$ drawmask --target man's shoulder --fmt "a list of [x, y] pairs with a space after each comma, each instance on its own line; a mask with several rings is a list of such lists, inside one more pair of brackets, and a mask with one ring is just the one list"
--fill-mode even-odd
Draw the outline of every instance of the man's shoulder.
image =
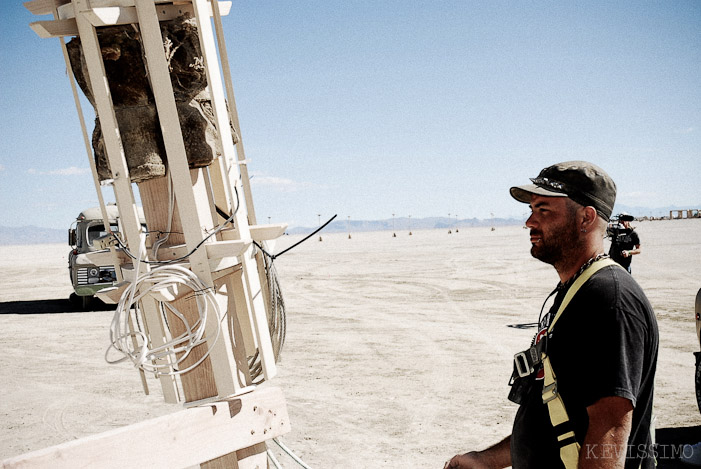
[[647, 317], [653, 315], [652, 307], [643, 290], [634, 278], [623, 268], [619, 265], [611, 265], [603, 268], [594, 274], [582, 288], [582, 294], [579, 301], [591, 302], [604, 309], [613, 309], [624, 312], [636, 311], [640, 313], [645, 312]]
[[614, 308], [621, 304], [622, 299], [629, 299], [636, 298], [643, 302], [647, 303], [647, 299], [644, 292], [640, 286], [636, 281], [626, 270], [616, 263], [602, 268], [593, 274], [572, 299], [573, 303], [604, 308]]
[[630, 235], [634, 244], [638, 244], [640, 243], [640, 239], [638, 234], [637, 231], [633, 230], [632, 229]]
[[604, 267], [592, 275], [591, 279], [581, 288], [589, 290], [593, 293], [599, 292], [622, 293], [628, 292], [645, 295], [643, 290], [634, 278], [626, 270], [616, 263]]

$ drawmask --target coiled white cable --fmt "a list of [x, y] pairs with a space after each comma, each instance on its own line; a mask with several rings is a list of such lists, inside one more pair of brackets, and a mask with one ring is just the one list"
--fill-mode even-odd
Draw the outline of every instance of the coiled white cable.
[[[117, 306], [110, 328], [110, 345], [105, 354], [105, 360], [110, 364], [116, 364], [130, 359], [136, 368], [159, 375], [175, 375], [185, 373], [193, 369], [206, 359], [212, 346], [219, 338], [221, 327], [221, 317], [220, 310], [212, 289], [203, 284], [193, 272], [177, 264], [164, 265], [139, 275], [141, 260], [145, 251], [143, 234], [135, 266], [134, 280], [123, 293]], [[154, 348], [143, 330], [132, 330], [129, 326], [129, 318], [133, 307], [137, 325], [143, 324], [143, 315], [140, 304], [142, 299], [152, 292], [173, 287], [186, 287], [193, 291], [199, 314], [197, 320], [191, 325], [187, 318], [168, 302], [158, 302], [162, 315], [165, 307], [182, 322], [185, 332]], [[190, 354], [194, 347], [206, 343], [205, 332], [208, 314], [215, 314], [216, 331], [214, 338], [204, 354], [194, 363], [184, 368], [179, 368]], [[113, 349], [124, 355], [116, 360], [108, 359], [108, 353]], [[138, 345], [132, 343], [135, 337]]]

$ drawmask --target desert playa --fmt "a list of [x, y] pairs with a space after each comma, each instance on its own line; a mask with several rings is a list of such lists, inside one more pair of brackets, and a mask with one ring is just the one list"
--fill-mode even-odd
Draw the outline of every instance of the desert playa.
[[[558, 280], [554, 269], [529, 257], [528, 232], [518, 225], [510, 227], [420, 231], [356, 233], [328, 234], [312, 238], [275, 261], [285, 297], [288, 330], [277, 377], [270, 384], [283, 389], [293, 428], [282, 440], [312, 468], [440, 468], [456, 452], [485, 447], [508, 434], [517, 407], [506, 399], [513, 354], [528, 346], [541, 305]], [[179, 405], [164, 404], [156, 379], [148, 379], [151, 395], [143, 394], [138, 373], [127, 364], [109, 366], [104, 360], [113, 310], [104, 307], [92, 312], [78, 312], [67, 300], [71, 290], [67, 272], [68, 247], [64, 245], [1, 246], [0, 267], [0, 459], [145, 420], [181, 409]], [[655, 407], [659, 441], [676, 443], [701, 441], [701, 418], [694, 394], [694, 352], [699, 350], [693, 311], [695, 294], [701, 286], [701, 219], [635, 222], [644, 252], [633, 259], [633, 275], [644, 288], [656, 312], [661, 332]], [[298, 240], [300, 236], [286, 236], [279, 241], [276, 252]], [[277, 451], [280, 461], [289, 468], [298, 466]], [[675, 461], [662, 458], [660, 467], [675, 467]]]

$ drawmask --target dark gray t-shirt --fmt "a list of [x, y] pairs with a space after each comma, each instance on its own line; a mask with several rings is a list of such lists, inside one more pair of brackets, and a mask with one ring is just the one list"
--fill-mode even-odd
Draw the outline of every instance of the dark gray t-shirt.
[[[588, 426], [588, 416], [586, 408], [604, 397], [619, 396], [630, 400], [634, 406], [631, 432], [627, 449], [626, 468], [654, 467], [654, 451], [650, 435], [655, 372], [658, 348], [658, 329], [653, 310], [642, 290], [629, 274], [617, 266], [608, 266], [596, 273], [581, 287], [555, 325], [547, 343], [547, 352], [550, 357], [558, 387], [578, 442], [582, 445]], [[519, 407], [513, 427], [511, 448], [513, 469], [564, 468], [560, 459], [556, 435], [550, 422], [547, 405], [542, 403], [542, 373], [534, 373], [530, 378], [535, 382], [524, 403]], [[566, 290], [558, 293], [549, 312], [543, 319], [541, 327], [547, 326], [563, 300]], [[591, 454], [592, 448], [581, 447], [584, 455]]]
[[628, 269], [632, 261], [632, 256], [623, 257], [622, 251], [632, 250], [637, 246], [641, 244], [638, 234], [631, 228], [629, 229], [621, 230], [619, 234], [613, 239], [609, 250], [609, 254], [613, 260], [617, 262], [625, 268]]

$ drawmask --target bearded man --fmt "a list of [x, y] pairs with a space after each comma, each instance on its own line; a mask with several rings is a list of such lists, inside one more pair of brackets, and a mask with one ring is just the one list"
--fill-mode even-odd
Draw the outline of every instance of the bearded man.
[[551, 295], [555, 296], [552, 307], [538, 319], [539, 329], [529, 349], [516, 354], [509, 398], [520, 405], [509, 437], [484, 450], [457, 455], [445, 464], [445, 468], [475, 469], [512, 467], [518, 469], [653, 468], [655, 451], [651, 434], [652, 409], [658, 345], [658, 329], [653, 310], [640, 287], [627, 271], [609, 259], [604, 252], [603, 241], [615, 201], [616, 187], [612, 179], [599, 167], [584, 161], [571, 161], [548, 166], [528, 185], [512, 187], [509, 193], [518, 201], [529, 204], [532, 212], [525, 225], [530, 229], [531, 255], [555, 268], [560, 281]]

